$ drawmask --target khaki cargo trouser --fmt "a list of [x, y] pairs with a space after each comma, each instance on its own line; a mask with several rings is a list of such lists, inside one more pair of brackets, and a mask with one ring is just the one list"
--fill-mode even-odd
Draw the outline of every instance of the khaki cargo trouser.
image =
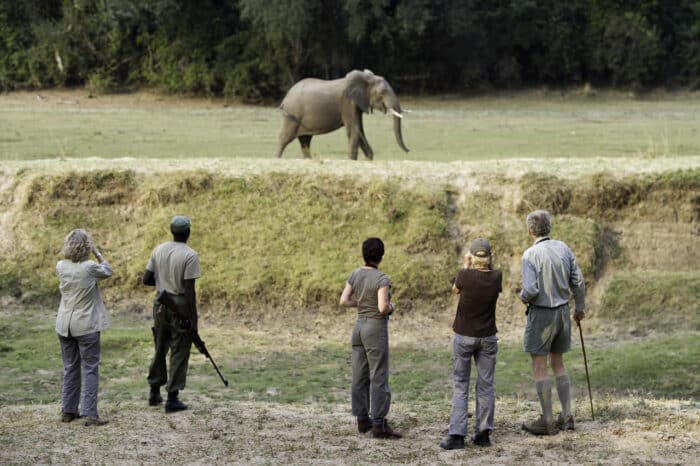
[[391, 399], [391, 393], [388, 381], [389, 369], [388, 320], [358, 316], [352, 335], [352, 415], [362, 417], [368, 416], [372, 419], [380, 419], [386, 417], [389, 410]]

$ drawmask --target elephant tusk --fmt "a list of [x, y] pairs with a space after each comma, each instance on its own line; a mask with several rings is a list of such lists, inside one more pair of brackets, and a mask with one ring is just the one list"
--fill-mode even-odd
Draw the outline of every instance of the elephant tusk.
[[391, 113], [395, 116], [399, 118], [403, 118], [403, 115], [400, 113], [399, 113], [393, 109], [391, 109]]

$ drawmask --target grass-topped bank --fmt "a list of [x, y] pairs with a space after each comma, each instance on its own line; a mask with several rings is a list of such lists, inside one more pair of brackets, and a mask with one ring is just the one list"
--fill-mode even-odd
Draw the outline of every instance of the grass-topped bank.
[[[664, 225], [688, 225], [687, 233], [677, 234], [672, 243], [686, 247], [683, 261], [692, 265], [699, 241], [692, 232], [700, 211], [700, 168], [615, 177], [602, 171], [567, 179], [531, 172], [515, 177], [490, 173], [464, 173], [467, 184], [457, 184], [451, 177], [435, 183], [406, 182], [405, 173], [397, 172], [396, 176], [360, 178], [336, 174], [288, 173], [277, 171], [239, 176], [221, 175], [208, 170], [177, 170], [154, 176], [130, 169], [55, 171], [24, 169], [4, 174], [0, 199], [3, 232], [0, 263], [0, 294], [22, 302], [56, 303], [58, 292], [54, 269], [66, 233], [77, 226], [89, 229], [115, 269], [114, 277], [104, 282], [103, 289], [110, 302], [146, 301], [150, 290], [140, 285], [140, 278], [153, 246], [170, 238], [168, 223], [173, 214], [189, 214], [194, 224], [190, 243], [201, 255], [203, 275], [197, 286], [202, 304], [220, 315], [271, 306], [289, 310], [334, 305], [350, 270], [361, 263], [360, 242], [368, 236], [381, 236], [388, 249], [382, 266], [395, 284], [394, 295], [403, 311], [409, 311], [416, 302], [444, 301], [466, 243], [479, 235], [492, 239], [496, 266], [504, 270], [506, 285], [500, 304], [502, 309], [519, 309], [513, 294], [519, 283], [520, 256], [529, 243], [524, 227], [524, 215], [532, 208], [547, 208], [555, 214], [553, 235], [572, 245], [591, 289], [615, 261], [629, 268], [625, 257], [642, 255], [646, 252], [624, 249], [625, 230], [641, 224], [656, 224], [649, 237], [665, 237]], [[696, 309], [698, 270], [689, 264], [681, 276], [673, 270], [657, 269], [651, 283], [638, 287], [611, 280], [605, 301], [622, 318], [643, 300], [648, 303], [649, 288], [665, 282], [664, 289], [673, 289], [673, 300], [656, 300], [689, 313]], [[644, 274], [624, 279], [643, 282]], [[677, 277], [689, 285], [674, 287]]]

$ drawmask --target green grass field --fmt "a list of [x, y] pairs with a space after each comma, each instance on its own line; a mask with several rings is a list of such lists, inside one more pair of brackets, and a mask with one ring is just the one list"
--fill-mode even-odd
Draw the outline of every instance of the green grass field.
[[[214, 323], [203, 320], [202, 334], [212, 355], [231, 385], [224, 390], [210, 362], [193, 349], [188, 390], [220, 401], [262, 401], [282, 403], [342, 403], [347, 401], [350, 382], [350, 348], [345, 335], [331, 334], [318, 338], [315, 342], [288, 336], [280, 338], [280, 328], [270, 322], [268, 333], [259, 327], [239, 325], [232, 321]], [[684, 331], [669, 335], [661, 335], [641, 341], [625, 341], [611, 348], [600, 347], [592, 341], [588, 349], [589, 362], [596, 399], [610, 394], [628, 395], [640, 393], [662, 398], [682, 398], [697, 399], [700, 395], [700, 347], [694, 343], [698, 333]], [[58, 402], [62, 374], [59, 345], [53, 329], [53, 314], [43, 309], [13, 307], [0, 313], [0, 329], [6, 337], [0, 348], [1, 373], [0, 386], [0, 403], [9, 405]], [[417, 406], [449, 403], [451, 396], [449, 328], [436, 320], [433, 328], [424, 330], [435, 339], [429, 344], [401, 340], [392, 344], [390, 383], [397, 399]], [[117, 313], [112, 327], [102, 335], [101, 396], [114, 402], [136, 401], [142, 399], [147, 388], [145, 376], [152, 352], [150, 319], [140, 315]], [[508, 341], [500, 343], [496, 381], [500, 397], [525, 398], [532, 392], [529, 359], [518, 343]], [[572, 351], [567, 358], [576, 398], [585, 399], [585, 376], [580, 345], [575, 337]], [[392, 334], [403, 334], [402, 322], [392, 324]]]
[[[405, 154], [394, 142], [391, 118], [381, 114], [365, 115], [365, 129], [377, 160], [448, 161], [568, 157], [650, 157], [700, 155], [700, 97], [694, 94], [639, 97], [608, 93], [590, 97], [556, 93], [526, 93], [469, 99], [451, 98], [404, 98], [401, 105], [411, 111], [403, 121], [404, 139], [411, 152]], [[281, 113], [273, 107], [231, 106], [220, 100], [176, 100], [141, 94], [89, 98], [85, 92], [62, 93], [56, 91], [37, 101], [36, 94], [19, 94], [0, 97], [0, 160], [24, 160], [97, 157], [174, 158], [270, 158], [274, 152], [281, 120]], [[340, 131], [314, 138], [311, 148], [315, 158], [342, 159], [347, 157], [345, 133]], [[292, 142], [284, 153], [284, 158], [300, 158], [301, 152], [298, 143]]]

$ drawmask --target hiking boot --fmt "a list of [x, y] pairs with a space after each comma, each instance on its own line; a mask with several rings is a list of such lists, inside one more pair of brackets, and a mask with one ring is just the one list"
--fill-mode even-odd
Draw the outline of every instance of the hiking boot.
[[97, 416], [88, 416], [84, 424], [86, 426], [100, 426], [108, 424], [109, 420], [103, 419]]
[[187, 410], [188, 406], [180, 401], [179, 399], [167, 399], [165, 406], [165, 413], [169, 413]]
[[369, 418], [365, 416], [361, 416], [363, 417], [357, 417], [357, 426], [359, 433], [363, 433], [363, 434], [370, 431], [372, 427], [372, 426], [371, 422]]
[[483, 447], [487, 447], [491, 446], [490, 437], [489, 439], [490, 430], [486, 430], [482, 431], [475, 435], [473, 439], [473, 444], [479, 446]]
[[465, 449], [464, 436], [458, 435], [454, 435], [450, 434], [447, 438], [440, 442], [439, 446], [446, 450]]
[[152, 406], [156, 406], [162, 403], [163, 399], [160, 393], [160, 387], [152, 385], [150, 390], [149, 401], [149, 405]]
[[555, 422], [548, 423], [545, 421], [544, 416], [540, 416], [539, 418], [535, 420], [530, 422], [526, 422], [522, 424], [522, 429], [534, 435], [554, 435], [558, 433], [558, 430], [556, 426]]
[[403, 437], [400, 433], [393, 431], [385, 419], [380, 423], [372, 423], [372, 435], [374, 438], [391, 439], [397, 439]]
[[569, 415], [565, 417], [560, 414], [559, 415], [556, 422], [556, 426], [558, 429], [563, 431], [568, 430], [575, 430], [574, 425], [574, 420], [573, 415]]
[[72, 421], [80, 417], [78, 414], [73, 413], [69, 413], [63, 412], [61, 415], [61, 422], [67, 423]]

